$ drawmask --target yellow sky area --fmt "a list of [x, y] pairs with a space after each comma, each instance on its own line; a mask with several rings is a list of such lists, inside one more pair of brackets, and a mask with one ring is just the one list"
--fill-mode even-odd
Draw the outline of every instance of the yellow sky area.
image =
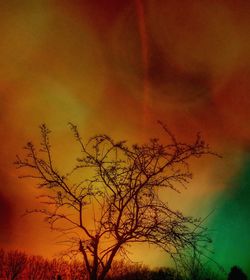
[[7, 2], [1, 3], [1, 23], [0, 28], [1, 40], [2, 42], [0, 48], [1, 53], [0, 68], [1, 80], [12, 81], [16, 79], [24, 74], [24, 67], [32, 57], [43, 40], [48, 28], [48, 16], [43, 8], [43, 5], [40, 5], [38, 1], [29, 6], [23, 2], [21, 6], [16, 3]]
[[[11, 112], [13, 123], [15, 119], [15, 114], [22, 118], [40, 122], [49, 119], [55, 126], [59, 125], [59, 119], [62, 118], [61, 123], [69, 121], [70, 119], [82, 121], [85, 116], [85, 107], [98, 103], [98, 99], [103, 88], [103, 70], [100, 53], [97, 41], [87, 26], [80, 26], [75, 22], [73, 18], [65, 18], [59, 11], [48, 5], [43, 5], [38, 1], [39, 4], [28, 5], [23, 7], [5, 4], [1, 12], [4, 16], [0, 19], [5, 23], [1, 27], [3, 42], [0, 47], [1, 55], [1, 91], [4, 99], [2, 103], [3, 109], [10, 101], [12, 104]], [[83, 113], [79, 113], [81, 105]], [[58, 117], [54, 123], [52, 119]], [[72, 116], [64, 117], [70, 115], [70, 111]]]
[[[30, 94], [21, 93], [23, 92], [18, 93], [26, 98], [17, 100], [14, 117], [12, 114], [13, 127], [14, 126], [21, 128], [26, 135], [32, 127], [33, 134], [38, 134], [38, 125], [42, 122], [46, 123], [51, 128], [56, 131], [66, 131], [68, 122], [73, 121], [83, 124], [88, 114], [88, 109], [83, 102], [81, 102], [79, 97], [72, 94], [72, 90], [60, 84], [57, 84], [51, 80], [36, 83], [30, 90]], [[22, 125], [27, 123], [27, 127]]]

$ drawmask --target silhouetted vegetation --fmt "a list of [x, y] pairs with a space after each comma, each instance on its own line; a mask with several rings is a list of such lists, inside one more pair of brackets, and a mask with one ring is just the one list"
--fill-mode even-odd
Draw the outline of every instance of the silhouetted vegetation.
[[5, 254], [4, 251], [1, 250], [2, 268], [3, 269], [4, 269], [6, 279], [12, 279], [10, 280], [18, 279], [23, 272], [26, 266], [27, 261], [27, 257], [26, 254], [23, 253], [16, 250], [14, 251], [10, 251]]
[[[79, 260], [67, 260], [62, 258], [49, 260], [40, 256], [30, 256], [23, 252], [15, 250], [6, 251], [0, 248], [0, 279], [9, 280], [88, 280], [88, 273]], [[115, 260], [112, 264], [107, 276], [107, 280], [195, 280], [193, 279], [202, 280], [247, 280], [246, 274], [237, 266], [232, 267], [227, 279], [226, 274], [219, 274], [212, 271], [207, 266], [200, 267], [201, 271], [197, 268], [195, 273], [190, 274], [183, 270], [177, 270], [173, 268], [164, 267], [156, 269], [151, 269], [144, 265], [123, 260]]]
[[228, 280], [247, 280], [247, 277], [246, 274], [241, 270], [242, 269], [236, 266], [233, 266], [231, 269], [231, 270], [228, 276]]
[[16, 250], [4, 251], [2, 248], [0, 251], [0, 279], [14, 280], [49, 280], [64, 279], [86, 280], [86, 273], [82, 267], [82, 263], [78, 261], [73, 261], [69, 262], [61, 259], [55, 259], [49, 260], [44, 258], [40, 256], [29, 256], [22, 252]]
[[211, 153], [208, 146], [204, 143], [199, 134], [193, 143], [184, 143], [177, 140], [162, 123], [161, 125], [169, 142], [164, 144], [157, 139], [151, 139], [147, 144], [127, 146], [125, 141], [116, 142], [107, 135], [97, 135], [84, 142], [75, 125], [70, 124], [76, 141], [79, 145], [80, 151], [76, 162], [72, 169], [62, 175], [55, 163], [49, 137], [50, 131], [45, 125], [41, 125], [41, 149], [36, 149], [34, 144], [30, 142], [25, 147], [26, 154], [23, 158], [18, 156], [16, 162], [17, 167], [25, 170], [25, 174], [19, 177], [34, 179], [43, 191], [42, 200], [46, 207], [29, 211], [28, 213], [42, 213], [53, 230], [59, 231], [69, 238], [65, 241], [70, 245], [67, 254], [81, 254], [89, 280], [103, 280], [107, 276], [115, 257], [119, 253], [126, 258], [128, 244], [147, 242], [159, 247], [172, 257], [178, 260], [185, 250], [189, 248], [194, 248], [201, 253], [199, 246], [210, 242], [205, 228], [201, 225], [202, 220], [183, 215], [180, 211], [169, 208], [168, 203], [158, 194], [162, 190], [172, 190], [178, 192], [191, 180], [192, 174], [189, 169], [189, 160]]

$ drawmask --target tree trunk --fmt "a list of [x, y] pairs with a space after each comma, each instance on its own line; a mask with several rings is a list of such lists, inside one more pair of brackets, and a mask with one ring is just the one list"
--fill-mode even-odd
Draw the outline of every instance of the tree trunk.
[[90, 278], [90, 280], [98, 280], [98, 278], [97, 273], [91, 273]]
[[104, 280], [106, 277], [111, 267], [111, 265], [116, 254], [120, 247], [121, 247], [122, 243], [119, 242], [114, 248], [112, 251], [112, 252], [107, 263], [106, 264], [105, 268], [102, 271], [102, 272], [98, 278], [98, 280]]
[[107, 272], [101, 274], [98, 279], [99, 280], [104, 280], [105, 279], [107, 275], [109, 270], [105, 271]]

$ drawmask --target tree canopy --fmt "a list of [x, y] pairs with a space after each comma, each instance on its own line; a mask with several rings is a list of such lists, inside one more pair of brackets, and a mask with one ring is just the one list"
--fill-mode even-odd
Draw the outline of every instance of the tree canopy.
[[25, 147], [26, 153], [22, 156], [17, 156], [16, 163], [17, 167], [26, 170], [20, 177], [33, 179], [43, 191], [40, 198], [45, 207], [29, 211], [43, 214], [53, 230], [63, 233], [65, 240], [68, 244], [68, 254], [81, 254], [90, 280], [104, 280], [116, 255], [120, 253], [126, 256], [128, 244], [147, 242], [160, 247], [174, 258], [182, 253], [183, 249], [196, 247], [199, 242], [209, 242], [207, 235], [199, 219], [187, 216], [175, 209], [171, 209], [166, 201], [161, 198], [162, 190], [170, 189], [179, 193], [193, 177], [188, 164], [192, 158], [197, 158], [206, 154], [212, 154], [199, 134], [193, 143], [182, 143], [168, 130], [166, 126], [160, 123], [169, 140], [166, 145], [154, 138], [143, 144], [128, 145], [125, 141], [116, 141], [104, 134], [94, 136], [85, 141], [74, 124], [69, 124], [75, 139], [80, 148], [76, 163], [67, 173], [63, 174], [59, 171], [60, 167], [56, 166], [49, 136], [51, 132], [44, 123], [41, 127], [41, 147], [37, 148], [31, 141]]

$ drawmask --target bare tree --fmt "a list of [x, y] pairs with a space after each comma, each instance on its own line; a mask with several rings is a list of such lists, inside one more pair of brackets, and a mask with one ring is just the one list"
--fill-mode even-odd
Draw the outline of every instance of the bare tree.
[[189, 169], [189, 160], [207, 154], [211, 154], [209, 148], [198, 134], [193, 144], [183, 143], [178, 141], [162, 123], [161, 126], [170, 142], [163, 145], [158, 139], [152, 139], [142, 145], [137, 144], [129, 146], [125, 141], [116, 142], [107, 135], [96, 135], [85, 142], [80, 135], [76, 126], [69, 124], [80, 149], [75, 166], [67, 173], [63, 174], [59, 170], [53, 157], [49, 136], [50, 131], [43, 123], [41, 127], [41, 148], [37, 149], [30, 141], [25, 148], [27, 153], [23, 157], [17, 156], [16, 165], [20, 168], [28, 171], [19, 177], [34, 179], [43, 192], [40, 198], [45, 205], [43, 209], [36, 209], [28, 212], [42, 213], [52, 229], [61, 232], [70, 246], [70, 252], [74, 254], [81, 253], [89, 280], [104, 280], [117, 253], [127, 255], [127, 245], [134, 243], [147, 243], [155, 245], [161, 248], [173, 257], [181, 253], [184, 248], [196, 246], [199, 242], [205, 242], [209, 241], [199, 219], [183, 215], [180, 211], [172, 210], [162, 198], [163, 191], [168, 189], [178, 192], [191, 180], [192, 174]]
[[27, 260], [27, 256], [25, 253], [15, 250], [13, 251], [9, 251], [6, 255], [5, 265], [5, 269], [6, 279], [11, 280], [18, 279], [19, 275], [21, 275], [24, 270], [26, 266]]
[[28, 259], [26, 267], [25, 275], [27, 280], [40, 280], [45, 279], [45, 275], [46, 261], [40, 256], [29, 256]]
[[4, 277], [5, 271], [5, 252], [1, 247], [0, 249], [0, 279]]
[[57, 262], [55, 260], [49, 261], [40, 256], [29, 256], [24, 274], [25, 279], [30, 280], [36, 280], [51, 279], [55, 278], [56, 274], [57, 274], [58, 266]]

